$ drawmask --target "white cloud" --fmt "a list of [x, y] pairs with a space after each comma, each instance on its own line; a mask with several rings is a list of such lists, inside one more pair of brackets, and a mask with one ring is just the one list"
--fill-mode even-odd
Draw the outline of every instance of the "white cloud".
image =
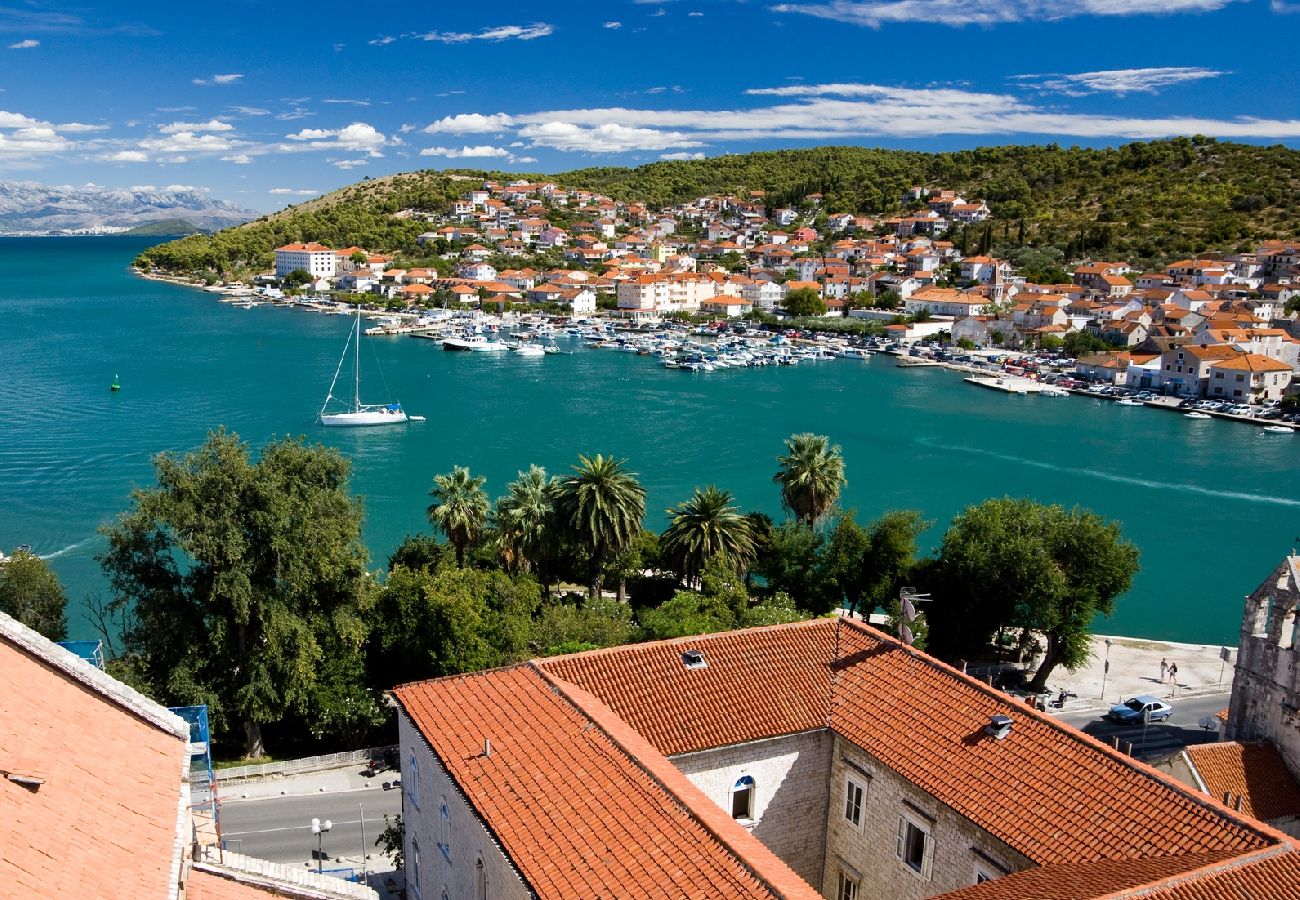
[[426, 41], [433, 41], [445, 43], [461, 43], [479, 40], [483, 40], [496, 42], [515, 39], [526, 41], [548, 36], [554, 32], [554, 26], [544, 23], [535, 23], [528, 25], [508, 25], [482, 29], [477, 32], [432, 32], [402, 35]]
[[8, 45], [8, 49], [29, 49], [34, 48], [40, 45], [40, 41], [33, 39], [25, 39], [13, 44]]
[[246, 153], [238, 153], [220, 157], [220, 160], [230, 162], [239, 165], [244, 165], [252, 163], [252, 157]]
[[536, 163], [537, 161], [536, 157], [526, 156], [521, 156], [519, 157], [513, 157], [511, 161], [515, 163], [526, 164]]
[[[122, 150], [99, 157], [104, 161], [113, 162], [124, 162], [141, 163], [148, 162], [149, 158], [148, 154], [142, 151], [134, 150]], [[138, 188], [141, 190], [151, 189], [153, 188]]]
[[535, 145], [566, 151], [575, 151], [615, 153], [636, 150], [661, 150], [675, 148], [701, 146], [701, 142], [679, 132], [666, 132], [651, 128], [632, 127], [614, 122], [607, 122], [586, 128], [569, 121], [550, 121], [524, 127], [519, 132], [520, 136], [532, 140]]
[[61, 123], [54, 126], [55, 130], [62, 133], [78, 133], [95, 132], [107, 130], [110, 126], [101, 124], [91, 124], [75, 122]]
[[367, 107], [371, 105], [371, 101], [367, 99], [327, 98], [320, 101], [327, 104], [352, 105]]
[[317, 190], [303, 189], [275, 188], [269, 190], [268, 193], [274, 195], [311, 196], [319, 194]]
[[420, 156], [440, 156], [450, 158], [503, 158], [511, 156], [509, 150], [489, 145], [479, 145], [477, 146], [466, 146], [459, 148], [435, 147], [424, 148], [420, 152]]
[[214, 118], [206, 122], [196, 123], [174, 122], [159, 126], [159, 131], [165, 134], [173, 134], [183, 132], [224, 132], [233, 130], [234, 126], [229, 123]]
[[754, 89], [751, 94], [792, 98], [788, 102], [742, 109], [635, 109], [618, 107], [553, 110], [513, 116], [520, 137], [531, 139], [535, 145], [564, 150], [599, 152], [689, 149], [720, 141], [829, 141], [874, 137], [919, 138], [953, 134], [1053, 136], [1144, 139], [1193, 134], [1230, 138], [1300, 138], [1300, 119], [1178, 117], [1150, 117], [1074, 113], [1037, 106], [1017, 96], [949, 88], [916, 89], [853, 83]]
[[695, 160], [700, 160], [705, 158], [704, 152], [674, 152], [660, 155], [659, 159], [666, 161]]
[[424, 133], [485, 133], [496, 132], [513, 125], [513, 117], [503, 113], [484, 115], [475, 113], [447, 116], [423, 128]]
[[368, 123], [354, 122], [340, 129], [303, 129], [297, 133], [286, 136], [288, 140], [301, 143], [297, 145], [279, 145], [278, 150], [327, 149], [364, 152], [373, 157], [382, 156], [380, 149], [389, 143], [389, 139]]
[[208, 188], [185, 184], [170, 184], [163, 187], [162, 190], [168, 192], [208, 192]]
[[144, 184], [142, 185], [134, 185], [129, 188], [130, 191], [135, 192], [153, 192], [157, 191], [157, 185]]
[[42, 155], [74, 149], [76, 145], [58, 132], [58, 127], [48, 122], [37, 120], [23, 114], [0, 110], [0, 158], [11, 162], [34, 158]]
[[705, 13], [697, 11], [693, 11], [688, 13], [688, 17], [703, 17]]
[[243, 78], [244, 74], [215, 74], [206, 79], [200, 78], [196, 78], [192, 80], [193, 84], [202, 86], [213, 85], [226, 85], [231, 84]]
[[227, 108], [236, 113], [247, 116], [261, 116], [268, 115], [270, 111], [266, 109], [257, 107], [243, 106], [236, 105]]
[[1217, 70], [1200, 67], [1158, 67], [1099, 71], [1067, 74], [1023, 75], [1014, 78], [1033, 86], [1071, 96], [1083, 96], [1095, 93], [1112, 93], [1118, 95], [1133, 93], [1157, 93], [1160, 88], [1192, 81], [1218, 77], [1228, 73]]
[[605, 21], [602, 27], [606, 29], [617, 29], [621, 27], [622, 23], [618, 21]]
[[346, 170], [368, 165], [368, 159], [344, 159], [331, 161], [331, 164], [341, 169]]
[[385, 35], [367, 42], [371, 45], [382, 46], [395, 42], [397, 38], [390, 35]]
[[242, 143], [216, 134], [190, 131], [179, 131], [160, 137], [144, 139], [138, 144], [143, 149], [166, 153], [208, 153], [229, 151]]
[[1054, 20], [1086, 15], [1115, 16], [1215, 11], [1240, 0], [830, 0], [830, 2], [808, 4], [784, 3], [771, 7], [776, 12], [805, 14], [829, 20], [877, 28], [883, 25], [901, 22], [939, 23], [954, 26], [979, 25], [1038, 20]]

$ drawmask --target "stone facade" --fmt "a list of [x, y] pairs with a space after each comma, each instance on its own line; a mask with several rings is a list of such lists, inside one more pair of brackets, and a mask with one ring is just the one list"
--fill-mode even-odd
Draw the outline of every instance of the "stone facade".
[[[405, 870], [409, 900], [527, 900], [533, 897], [501, 847], [490, 834], [408, 716], [398, 708], [399, 737], [403, 755], [402, 774]], [[446, 807], [446, 825], [442, 822]]]
[[[889, 898], [893, 900], [918, 900], [957, 889], [1035, 866], [1030, 860], [875, 760], [867, 751], [835, 735], [830, 768], [830, 792], [822, 894], [837, 899], [842, 875], [858, 883], [856, 898]], [[909, 823], [927, 836], [917, 871], [900, 857], [903, 823]], [[864, 788], [857, 826], [846, 815], [846, 787], [850, 778]]]
[[759, 840], [814, 887], [820, 884], [825, 843], [825, 824], [828, 795], [826, 774], [830, 767], [831, 733], [826, 729], [675, 756], [670, 760], [690, 781], [727, 812], [732, 812], [732, 790], [739, 780], [747, 776], [754, 780], [753, 816], [749, 821], [740, 820]]
[[1225, 738], [1229, 740], [1268, 740], [1274, 742], [1291, 772], [1300, 771], [1300, 649], [1296, 624], [1300, 603], [1300, 556], [1290, 555], [1246, 599]]

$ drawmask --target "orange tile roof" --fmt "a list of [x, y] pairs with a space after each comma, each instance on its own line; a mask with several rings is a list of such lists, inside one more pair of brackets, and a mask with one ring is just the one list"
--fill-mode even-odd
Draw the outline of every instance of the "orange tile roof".
[[107, 900], [166, 897], [180, 870], [181, 812], [182, 787], [188, 772], [188, 729], [173, 715], [0, 613], [0, 709], [0, 770], [43, 777], [44, 783], [34, 790], [0, 777], [0, 895], [11, 897], [81, 896]]
[[187, 882], [187, 900], [265, 900], [269, 897], [284, 897], [279, 891], [268, 889], [246, 882], [198, 869], [192, 869]]
[[[1189, 746], [1186, 751], [1210, 796], [1232, 807], [1238, 795], [1243, 799], [1242, 811], [1258, 819], [1267, 820], [1289, 816], [1300, 816], [1300, 789], [1274, 745], [1268, 742], [1240, 743], [1236, 741]], [[1224, 801], [1225, 793], [1231, 797]]]
[[[486, 822], [531, 890], [541, 898], [640, 896], [711, 898], [780, 897], [816, 899], [819, 895], [704, 795], [594, 697], [571, 684], [561, 693], [534, 663], [507, 669], [405, 685], [393, 692], [400, 706], [422, 732], [441, 762], [461, 786], [477, 814]], [[484, 754], [484, 739], [491, 740], [491, 754]], [[627, 815], [628, 804], [635, 804], [636, 815]]]
[[[833, 620], [815, 620], [800, 624], [649, 643], [551, 658], [537, 663], [543, 670], [590, 692], [602, 700], [665, 755], [675, 754], [828, 727], [831, 670], [825, 664], [833, 655], [835, 628]], [[682, 652], [693, 647], [706, 647], [707, 668], [688, 670], [682, 665]]]
[[1281, 372], [1289, 372], [1293, 371], [1291, 366], [1276, 359], [1253, 353], [1244, 353], [1239, 356], [1214, 363], [1211, 367], [1216, 369], [1248, 371], [1254, 373]]

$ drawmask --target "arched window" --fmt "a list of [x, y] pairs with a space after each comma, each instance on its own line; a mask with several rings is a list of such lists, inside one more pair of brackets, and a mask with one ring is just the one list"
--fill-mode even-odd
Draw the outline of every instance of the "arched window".
[[414, 807], [418, 810], [419, 806], [418, 793], [419, 795], [419, 773], [416, 756], [414, 750], [409, 753], [408, 764], [408, 769], [405, 777], [407, 788], [407, 796]]
[[487, 877], [484, 859], [480, 856], [476, 858], [475, 875], [475, 900], [487, 900]]
[[741, 820], [753, 820], [755, 785], [755, 781], [751, 776], [745, 775], [736, 781], [731, 792], [731, 812], [734, 819]]
[[450, 824], [449, 809], [446, 798], [443, 797], [440, 804], [439, 819], [439, 838], [438, 845], [444, 857], [450, 862]]
[[416, 898], [420, 898], [420, 882], [421, 868], [419, 843], [417, 838], [412, 837], [411, 844], [411, 848], [410, 871], [413, 890], [413, 894]]

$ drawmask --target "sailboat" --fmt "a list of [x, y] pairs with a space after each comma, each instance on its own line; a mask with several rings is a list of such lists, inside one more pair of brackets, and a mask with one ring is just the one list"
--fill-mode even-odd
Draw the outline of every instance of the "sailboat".
[[[360, 335], [361, 309], [358, 303], [355, 322], [324, 403], [319, 414], [319, 423], [324, 426], [375, 426], [399, 424], [411, 421], [424, 421], [423, 416], [409, 416], [397, 402], [384, 404], [362, 404], [360, 398]], [[332, 395], [348, 353], [349, 344], [354, 352], [354, 391], [350, 408], [344, 412], [326, 413], [330, 401], [339, 399]]]

